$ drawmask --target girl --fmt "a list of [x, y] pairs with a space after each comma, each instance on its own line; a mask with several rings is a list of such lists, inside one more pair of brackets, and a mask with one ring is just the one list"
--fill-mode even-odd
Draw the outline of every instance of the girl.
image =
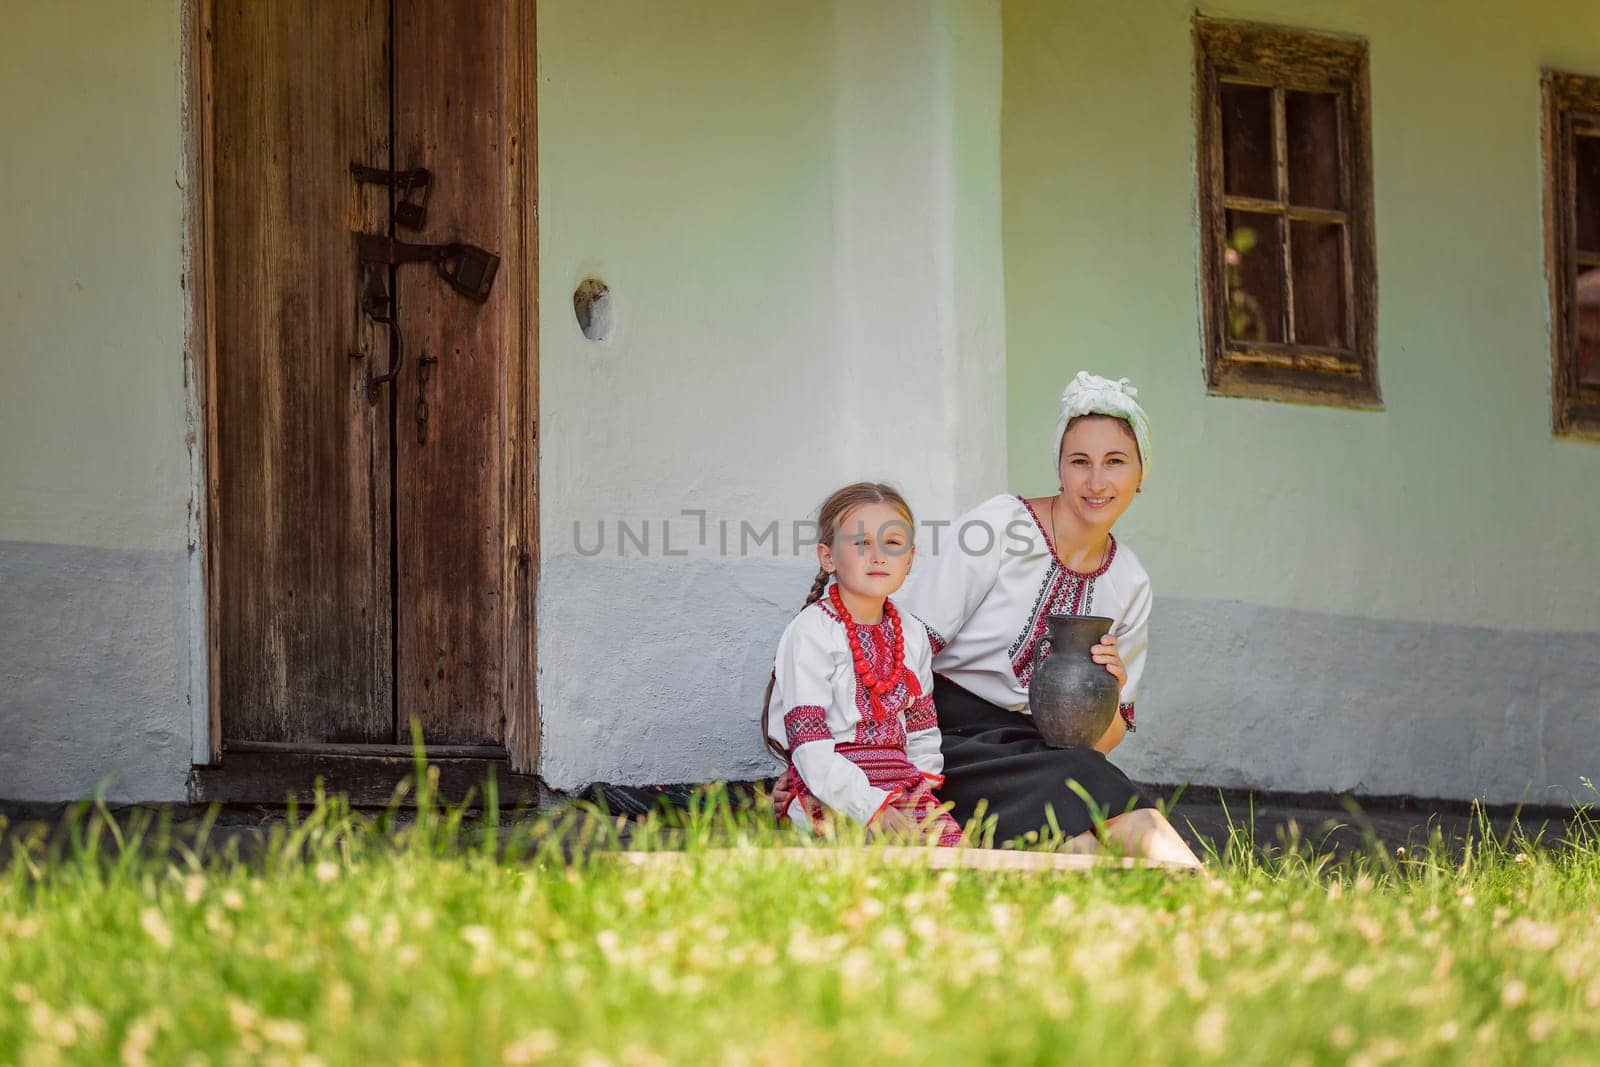
[[913, 618], [908, 625], [888, 598], [904, 581], [914, 555], [912, 513], [900, 493], [885, 484], [860, 482], [836, 491], [823, 504], [818, 515], [818, 572], [805, 606], [782, 634], [762, 714], [763, 732], [772, 751], [787, 762], [794, 793], [783, 809], [795, 824], [815, 827], [832, 811], [869, 827], [869, 832], [902, 835], [915, 832], [948, 847], [961, 843], [961, 829], [939, 806], [932, 790], [942, 783], [943, 760], [933, 701], [932, 654], [925, 628]]

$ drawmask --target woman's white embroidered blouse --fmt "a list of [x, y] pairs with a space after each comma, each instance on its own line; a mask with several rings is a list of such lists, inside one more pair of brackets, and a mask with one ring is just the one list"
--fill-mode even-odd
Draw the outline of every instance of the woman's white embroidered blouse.
[[933, 670], [992, 704], [1027, 714], [1028, 690], [1038, 647], [1051, 614], [1101, 615], [1115, 620], [1111, 629], [1128, 676], [1119, 700], [1123, 717], [1132, 730], [1135, 703], [1146, 660], [1152, 594], [1148, 575], [1133, 552], [1112, 538], [1105, 563], [1093, 573], [1079, 573], [1061, 566], [1039, 517], [1022, 497], [1003, 495], [989, 499], [943, 530], [938, 553], [919, 553], [911, 575], [896, 601], [925, 624], [934, 654]]

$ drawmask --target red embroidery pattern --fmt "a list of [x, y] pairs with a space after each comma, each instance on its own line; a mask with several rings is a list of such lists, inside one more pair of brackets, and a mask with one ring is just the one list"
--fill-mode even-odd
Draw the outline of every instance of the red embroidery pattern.
[[1131, 703], [1119, 704], [1119, 711], [1126, 725], [1129, 732], [1135, 732], [1135, 705]]
[[871, 720], [864, 718], [858, 723], [854, 740], [855, 744], [867, 747], [899, 750], [903, 755], [906, 744], [906, 729], [899, 715], [883, 720]]
[[810, 742], [822, 740], [832, 740], [832, 735], [827, 725], [825, 709], [819, 706], [800, 705], [793, 708], [784, 714], [784, 724], [789, 751], [793, 752], [802, 745]]
[[1026, 625], [1007, 651], [1020, 686], [1027, 689], [1034, 669], [1037, 648], [1047, 629], [1049, 614], [1085, 614], [1093, 598], [1093, 582], [1108, 571], [1117, 552], [1117, 540], [1110, 534], [1106, 558], [1097, 570], [1088, 573], [1069, 570], [1060, 564], [1050, 535], [1029, 501], [1019, 497], [1041, 536], [1049, 553], [1049, 565]]
[[906, 715], [905, 728], [907, 733], [913, 733], [937, 727], [937, 717], [936, 708], [931, 696], [925, 694], [916, 701]]
[[[891, 668], [894, 651], [890, 643], [889, 627], [881, 623], [873, 625], [858, 625], [863, 652], [868, 664], [882, 676], [886, 676]], [[921, 692], [914, 671], [906, 670], [902, 681], [883, 695], [880, 701], [888, 716], [884, 721], [898, 726], [899, 712], [906, 709]], [[856, 689], [857, 710], [863, 724], [877, 717], [866, 687], [857, 684]], [[820, 600], [817, 605], [831, 618], [843, 624], [835, 612]]]

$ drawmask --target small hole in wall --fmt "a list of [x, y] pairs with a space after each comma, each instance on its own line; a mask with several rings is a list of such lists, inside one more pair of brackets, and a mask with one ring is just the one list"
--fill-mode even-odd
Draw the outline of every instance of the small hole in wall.
[[579, 285], [573, 295], [574, 309], [577, 322], [583, 335], [591, 341], [603, 342], [609, 339], [614, 325], [614, 314], [610, 292], [604, 282], [594, 278], [587, 278]]

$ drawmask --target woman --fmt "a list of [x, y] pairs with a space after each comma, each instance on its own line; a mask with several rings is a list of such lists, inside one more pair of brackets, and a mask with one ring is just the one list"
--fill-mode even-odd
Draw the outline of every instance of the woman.
[[[1079, 850], [1094, 851], [1105, 845], [1127, 854], [1195, 866], [1200, 862], [1168, 822], [1106, 756], [1134, 726], [1134, 706], [1146, 658], [1151, 597], [1149, 578], [1133, 553], [1114, 539], [1111, 529], [1139, 491], [1150, 453], [1147, 418], [1127, 380], [1115, 381], [1080, 372], [1062, 394], [1053, 455], [1060, 482], [1057, 494], [1037, 499], [1000, 496], [979, 505], [954, 525], [955, 539], [917, 572], [900, 597], [900, 605], [926, 625], [934, 653], [935, 695], [946, 779], [938, 791], [963, 826], [981, 811], [994, 822], [994, 841], [1005, 841], [1055, 825]], [[1028, 713], [1028, 688], [1049, 614], [1093, 614], [1114, 618], [1112, 630], [1090, 653], [1121, 685], [1120, 714], [1095, 746], [1054, 749], [1044, 744]], [[1105, 821], [1096, 837], [1095, 814], [1069, 782], [1083, 788]]]

